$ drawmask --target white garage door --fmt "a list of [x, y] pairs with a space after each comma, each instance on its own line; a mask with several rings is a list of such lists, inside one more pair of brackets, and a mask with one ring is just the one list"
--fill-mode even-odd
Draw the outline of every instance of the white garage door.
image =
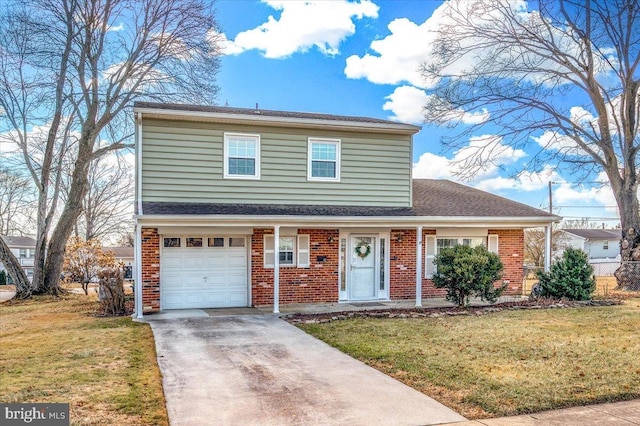
[[164, 236], [162, 240], [161, 270], [160, 270], [162, 309], [208, 308], [225, 307], [240, 307], [248, 305], [247, 257], [247, 238], [243, 236], [208, 237], [204, 236], [170, 237]]

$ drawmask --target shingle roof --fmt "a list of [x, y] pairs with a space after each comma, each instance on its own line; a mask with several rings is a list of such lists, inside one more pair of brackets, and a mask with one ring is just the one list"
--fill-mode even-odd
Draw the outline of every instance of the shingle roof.
[[35, 239], [30, 237], [22, 236], [6, 236], [2, 235], [1, 237], [9, 247], [22, 247], [26, 248], [35, 247], [36, 243]]
[[139, 101], [134, 103], [134, 108], [146, 108], [160, 110], [183, 111], [211, 113], [229, 114], [244, 115], [258, 117], [270, 117], [298, 119], [347, 122], [380, 124], [394, 126], [404, 126], [408, 128], [414, 128], [416, 132], [420, 130], [420, 127], [389, 120], [380, 119], [368, 117], [336, 115], [331, 114], [304, 112], [283, 111], [275, 110], [228, 107], [181, 104], [164, 103], [143, 102]]
[[215, 215], [232, 216], [239, 215], [262, 216], [295, 216], [374, 217], [444, 217], [449, 216], [529, 218], [546, 218], [553, 220], [557, 217], [547, 212], [470, 187], [445, 180], [418, 179], [413, 181], [413, 208], [404, 207], [333, 206], [238, 204], [151, 202], [142, 203], [144, 215]]
[[564, 232], [572, 234], [585, 239], [594, 240], [617, 240], [622, 238], [621, 230], [599, 229], [563, 229]]
[[464, 185], [446, 180], [416, 179], [413, 182], [413, 207], [419, 216], [461, 216], [514, 217], [554, 217], [548, 212], [480, 190]]

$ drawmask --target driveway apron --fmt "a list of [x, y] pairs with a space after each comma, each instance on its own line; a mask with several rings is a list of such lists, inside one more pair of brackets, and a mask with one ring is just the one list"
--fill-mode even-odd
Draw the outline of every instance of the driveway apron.
[[251, 315], [157, 320], [150, 321], [155, 338], [159, 364], [163, 375], [163, 383], [169, 417], [171, 425], [416, 425], [438, 424], [465, 420], [462, 416], [423, 394], [336, 350], [277, 317], [266, 315]]

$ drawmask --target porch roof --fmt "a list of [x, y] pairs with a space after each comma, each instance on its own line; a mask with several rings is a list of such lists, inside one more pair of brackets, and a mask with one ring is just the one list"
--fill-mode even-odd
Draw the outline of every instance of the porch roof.
[[329, 219], [333, 217], [376, 218], [427, 218], [431, 217], [508, 218], [516, 219], [523, 218], [534, 218], [551, 222], [561, 220], [558, 216], [490, 193], [446, 180], [416, 179], [413, 183], [413, 207], [345, 206], [301, 205], [279, 204], [230, 204], [212, 203], [142, 202], [144, 216], [212, 216], [257, 217], [261, 216], [308, 217], [325, 217]]

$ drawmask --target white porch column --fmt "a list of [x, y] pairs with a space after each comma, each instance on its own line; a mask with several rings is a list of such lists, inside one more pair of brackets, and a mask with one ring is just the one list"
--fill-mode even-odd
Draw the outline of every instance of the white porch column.
[[274, 288], [274, 296], [273, 313], [279, 313], [279, 239], [280, 225], [274, 227]]
[[551, 263], [552, 240], [551, 235], [552, 237], [552, 227], [553, 226], [549, 225], [545, 227], [545, 244], [544, 265], [544, 269], [547, 273], [550, 269]]
[[416, 298], [415, 307], [422, 307], [422, 254], [423, 226], [417, 226], [416, 243]]
[[142, 276], [141, 272], [142, 268], [142, 253], [141, 246], [142, 242], [141, 233], [141, 224], [136, 224], [135, 242], [134, 265], [135, 289], [135, 317], [138, 319], [143, 319], [142, 287]]

